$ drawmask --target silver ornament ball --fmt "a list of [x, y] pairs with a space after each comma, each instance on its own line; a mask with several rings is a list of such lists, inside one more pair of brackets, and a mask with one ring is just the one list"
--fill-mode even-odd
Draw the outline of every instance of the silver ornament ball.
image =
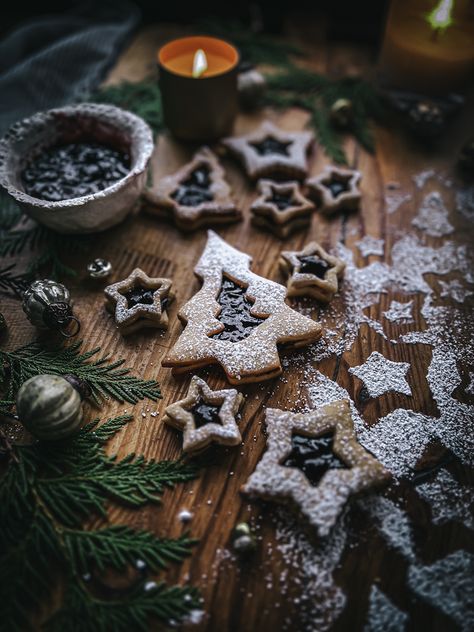
[[112, 266], [111, 262], [105, 259], [101, 258], [96, 258], [87, 265], [87, 271], [90, 278], [95, 279], [104, 279], [110, 276], [112, 270]]
[[61, 376], [46, 374], [32, 377], [24, 383], [17, 394], [16, 403], [18, 418], [28, 431], [38, 439], [48, 441], [54, 441], [64, 439], [76, 433], [80, 428], [82, 420], [82, 407], [81, 398], [77, 390], [66, 380]]
[[[29, 321], [35, 326], [40, 329], [55, 329], [60, 330], [65, 336], [74, 335], [79, 332], [79, 321], [73, 316], [70, 301], [70, 294], [68, 289], [62, 284], [52, 280], [46, 279], [34, 281], [25, 291], [23, 297], [22, 307]], [[75, 331], [71, 334], [66, 333], [66, 329], [73, 321], [76, 325]]]

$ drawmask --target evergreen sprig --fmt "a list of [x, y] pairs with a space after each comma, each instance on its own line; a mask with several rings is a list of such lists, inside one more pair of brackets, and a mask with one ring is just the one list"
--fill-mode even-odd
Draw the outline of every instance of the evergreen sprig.
[[155, 380], [145, 380], [130, 374], [130, 368], [123, 367], [124, 359], [111, 362], [109, 356], [91, 359], [100, 352], [100, 347], [84, 352], [80, 352], [82, 340], [68, 346], [58, 346], [44, 349], [37, 341], [12, 351], [0, 350], [0, 387], [3, 383], [4, 400], [13, 400], [19, 388], [26, 380], [35, 375], [46, 373], [62, 375], [73, 374], [85, 381], [91, 388], [93, 401], [99, 406], [104, 399], [111, 397], [119, 401], [134, 404], [145, 397], [157, 401], [161, 396], [159, 386]]
[[151, 78], [137, 82], [122, 82], [118, 84], [106, 86], [102, 88], [92, 97], [94, 101], [108, 103], [127, 109], [144, 119], [156, 134], [162, 131], [164, 126], [162, 112], [160, 91], [158, 85], [157, 78]]
[[0, 266], [0, 292], [19, 298], [31, 282], [31, 276], [27, 274], [15, 274], [15, 264], [11, 264], [1, 268]]
[[98, 425], [98, 421], [91, 422], [73, 438], [55, 444], [39, 443], [27, 446], [13, 446], [14, 453], [0, 479], [0, 631], [37, 629], [32, 619], [53, 597], [59, 582], [65, 587], [62, 605], [46, 626], [52, 630], [70, 631], [148, 629], [150, 617], [156, 617], [163, 621], [178, 620], [198, 606], [197, 592], [193, 587], [171, 586], [147, 580], [143, 573], [119, 599], [98, 598], [91, 577], [104, 582], [109, 570], [121, 572], [136, 565], [139, 559], [147, 571], [156, 572], [167, 567], [170, 562], [180, 562], [190, 554], [194, 542], [186, 535], [177, 539], [157, 538], [150, 532], [119, 525], [86, 530], [81, 524], [83, 518], [96, 514], [107, 517], [106, 502], [110, 499], [139, 508], [149, 502], [159, 502], [164, 487], [196, 477], [196, 468], [183, 462], [155, 462], [129, 456], [122, 460], [107, 456], [103, 444], [130, 421], [131, 417], [123, 416]]
[[33, 275], [42, 270], [47, 271], [50, 278], [56, 279], [67, 276], [71, 277], [76, 276], [76, 271], [64, 262], [65, 258], [73, 254], [84, 253], [89, 249], [94, 239], [93, 235], [65, 235], [59, 234], [24, 217], [18, 205], [8, 196], [0, 193], [0, 257], [12, 257], [17, 256], [27, 251], [32, 253], [27, 265], [27, 275]]

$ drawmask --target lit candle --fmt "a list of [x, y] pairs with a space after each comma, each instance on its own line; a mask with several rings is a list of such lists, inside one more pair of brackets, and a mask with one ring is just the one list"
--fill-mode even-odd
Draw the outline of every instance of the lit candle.
[[237, 68], [239, 57], [237, 50], [229, 43], [216, 38], [204, 36], [194, 36], [174, 40], [162, 47], [158, 53], [159, 79], [165, 124], [175, 136], [183, 140], [204, 141], [215, 140], [230, 133], [238, 110], [237, 93]]
[[471, 75], [474, 65], [474, 17], [469, 10], [469, 0], [392, 0], [380, 60], [381, 79], [390, 86], [427, 94], [442, 94], [449, 91], [461, 89]]

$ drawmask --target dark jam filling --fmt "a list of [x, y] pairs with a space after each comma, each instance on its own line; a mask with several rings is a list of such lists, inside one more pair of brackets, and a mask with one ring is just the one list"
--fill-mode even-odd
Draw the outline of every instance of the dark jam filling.
[[288, 148], [293, 142], [282, 142], [272, 137], [267, 137], [262, 141], [258, 143], [251, 143], [250, 145], [255, 149], [258, 154], [262, 156], [271, 155], [279, 155], [288, 156], [289, 154]]
[[316, 255], [309, 255], [307, 256], [302, 256], [298, 257], [300, 264], [299, 272], [305, 274], [310, 274], [319, 278], [324, 279], [325, 274], [330, 267], [328, 263]]
[[219, 406], [212, 405], [200, 400], [190, 411], [194, 418], [194, 422], [195, 428], [200, 428], [200, 427], [209, 423], [215, 423], [222, 424], [218, 415], [220, 408]]
[[260, 325], [266, 319], [254, 316], [250, 312], [253, 302], [245, 297], [246, 290], [224, 275], [221, 290], [217, 299], [220, 306], [221, 310], [217, 318], [225, 326], [224, 330], [211, 337], [224, 341], [237, 342], [244, 339], [250, 335], [254, 328]]
[[107, 188], [127, 175], [130, 168], [130, 159], [128, 155], [98, 144], [78, 143], [54, 147], [44, 151], [27, 165], [23, 171], [21, 176], [26, 193], [34, 197], [49, 201], [57, 201], [76, 198], [95, 193]]
[[[127, 301], [127, 305], [128, 309], [131, 309], [137, 305], [152, 305], [154, 302], [154, 294], [156, 290], [149, 289], [141, 287], [136, 287], [123, 294]], [[168, 298], [164, 298], [160, 300], [161, 306], [161, 310], [164, 311], [168, 304]]]
[[171, 194], [171, 198], [175, 200], [179, 204], [183, 206], [195, 207], [205, 202], [213, 201], [213, 195], [209, 190], [211, 185], [210, 170], [207, 166], [202, 166], [195, 169], [186, 180], [182, 181], [176, 190]]
[[332, 432], [316, 437], [310, 437], [295, 433], [292, 437], [292, 451], [282, 465], [286, 467], [293, 467], [301, 470], [313, 486], [317, 486], [323, 476], [328, 470], [337, 469], [347, 469], [347, 467], [333, 452], [333, 433]]
[[349, 191], [349, 185], [348, 180], [333, 179], [324, 183], [324, 186], [330, 190], [333, 197], [335, 198], [344, 192]]
[[275, 205], [279, 210], [285, 210], [288, 208], [295, 206], [295, 202], [294, 202], [292, 193], [286, 194], [272, 190], [272, 196], [269, 201]]

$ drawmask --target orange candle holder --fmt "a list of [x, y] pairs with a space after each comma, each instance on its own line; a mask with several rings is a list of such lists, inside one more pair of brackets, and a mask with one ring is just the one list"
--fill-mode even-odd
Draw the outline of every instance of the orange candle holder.
[[412, 91], [429, 95], [445, 95], [448, 91], [461, 91], [471, 76], [474, 66], [474, 16], [471, 0], [392, 0], [388, 15], [384, 39], [379, 62], [378, 75], [381, 84], [389, 88]]
[[[234, 46], [223, 40], [206, 36], [193, 36], [176, 39], [164, 45], [158, 52], [159, 84], [161, 93], [164, 121], [167, 127], [178, 139], [190, 141], [211, 141], [216, 140], [230, 133], [238, 110], [237, 71], [239, 60], [239, 53]], [[193, 77], [193, 59], [198, 50], [204, 51], [207, 62], [207, 69], [198, 77]]]

